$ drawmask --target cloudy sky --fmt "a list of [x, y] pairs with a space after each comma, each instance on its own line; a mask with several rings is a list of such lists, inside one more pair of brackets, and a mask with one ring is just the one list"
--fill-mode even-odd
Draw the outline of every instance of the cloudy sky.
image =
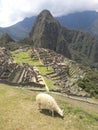
[[0, 27], [6, 27], [14, 24], [18, 22], [19, 21], [23, 20], [25, 17], [29, 17], [35, 15], [36, 15], [41, 11], [44, 9], [47, 9], [51, 11], [51, 12], [54, 16], [58, 16], [75, 12], [79, 11], [90, 10], [94, 10], [98, 11], [98, 0], [0, 0]]

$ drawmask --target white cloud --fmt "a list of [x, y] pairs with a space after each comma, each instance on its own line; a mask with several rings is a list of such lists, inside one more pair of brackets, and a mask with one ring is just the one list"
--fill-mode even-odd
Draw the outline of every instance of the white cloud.
[[16, 23], [17, 22], [21, 20], [26, 17], [29, 17], [33, 15], [37, 15], [41, 10], [46, 9], [50, 10], [54, 16], [62, 15], [74, 12], [88, 10], [94, 10], [98, 11], [98, 0], [0, 0], [0, 26], [9, 26]]

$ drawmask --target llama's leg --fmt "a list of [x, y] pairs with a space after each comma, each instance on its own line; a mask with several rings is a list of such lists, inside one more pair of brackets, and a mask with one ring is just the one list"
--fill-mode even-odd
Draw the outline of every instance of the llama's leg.
[[54, 110], [52, 110], [52, 117], [54, 117]]

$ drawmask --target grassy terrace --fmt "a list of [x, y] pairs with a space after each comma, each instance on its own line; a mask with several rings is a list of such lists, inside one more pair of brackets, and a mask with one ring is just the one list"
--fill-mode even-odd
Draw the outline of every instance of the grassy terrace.
[[53, 81], [50, 81], [52, 80], [47, 78], [44, 76], [48, 74], [46, 73], [51, 73], [52, 72], [52, 68], [50, 67], [49, 66], [47, 70], [47, 67], [43, 66], [41, 62], [39, 61], [38, 57], [34, 54], [32, 58], [31, 59], [31, 55], [32, 53], [30, 49], [29, 51], [25, 52], [21, 52], [15, 53], [13, 52], [12, 54], [14, 59], [18, 64], [22, 65], [22, 63], [28, 63], [28, 64], [36, 66], [39, 71], [41, 75], [43, 75], [45, 83], [46, 83], [50, 90], [51, 89], [59, 89], [60, 87], [59, 86], [55, 86]]
[[63, 120], [56, 114], [55, 113], [55, 117], [51, 117], [51, 113], [50, 115], [48, 111], [39, 112], [36, 105], [35, 98], [37, 94], [37, 92], [28, 91], [22, 88], [17, 88], [2, 84], [0, 84], [0, 130], [47, 130], [45, 129], [50, 130], [98, 130], [98, 106], [93, 107], [92, 105], [83, 103], [84, 102], [75, 101], [62, 96], [63, 95], [58, 95], [52, 94], [52, 95], [56, 100], [58, 103], [60, 107], [64, 109], [64, 114], [65, 116]]

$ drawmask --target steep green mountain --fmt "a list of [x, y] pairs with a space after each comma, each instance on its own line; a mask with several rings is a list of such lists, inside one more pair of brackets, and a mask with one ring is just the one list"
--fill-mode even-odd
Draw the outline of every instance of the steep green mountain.
[[48, 48], [53, 50], [64, 55], [65, 56], [71, 58], [76, 61], [80, 63], [82, 63], [86, 65], [89, 65], [93, 67], [98, 67], [97, 64], [98, 66], [98, 41], [95, 37], [88, 33], [86, 33], [79, 31], [69, 29], [60, 25], [60, 23], [51, 15], [49, 11], [45, 10], [38, 15], [38, 16], [30, 33], [30, 38], [32, 39], [33, 43], [34, 46], [39, 47]]
[[61, 32], [62, 30], [61, 26], [57, 20], [53, 18], [53, 17], [48, 10], [45, 10], [41, 12], [38, 16], [30, 33], [30, 38], [33, 40], [34, 46], [39, 47], [48, 48], [64, 55], [68, 57], [70, 57], [70, 54], [68, 49], [67, 42], [64, 38]]

